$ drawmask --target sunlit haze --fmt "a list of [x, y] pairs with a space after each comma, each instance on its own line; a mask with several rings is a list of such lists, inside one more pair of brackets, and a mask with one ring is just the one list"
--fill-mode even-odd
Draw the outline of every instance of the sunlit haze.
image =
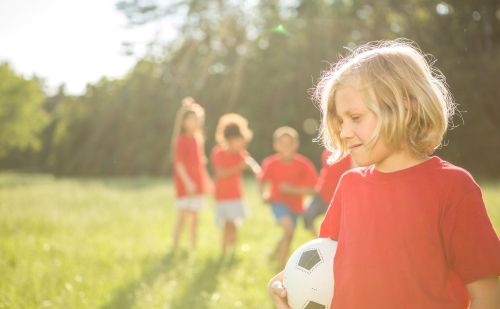
[[[166, 41], [175, 35], [174, 21], [165, 21], [162, 25], [153, 24], [136, 28], [127, 28], [127, 21], [124, 15], [115, 8], [116, 0], [49, 0], [45, 1], [31, 0], [1, 0], [0, 5], [0, 62], [9, 62], [16, 71], [28, 77], [34, 74], [44, 79], [49, 93], [54, 91], [60, 84], [65, 83], [67, 92], [71, 94], [80, 94], [84, 92], [86, 84], [98, 81], [102, 76], [113, 77], [123, 76], [144, 53], [147, 43], [156, 37]], [[133, 42], [135, 54], [126, 56], [124, 42]]]

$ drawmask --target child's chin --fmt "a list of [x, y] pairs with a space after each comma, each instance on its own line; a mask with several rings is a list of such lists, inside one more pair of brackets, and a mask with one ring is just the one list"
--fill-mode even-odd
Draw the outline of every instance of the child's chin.
[[356, 157], [356, 156], [351, 154], [351, 157], [356, 165], [356, 166], [360, 167], [367, 166], [373, 164], [370, 161], [363, 158]]

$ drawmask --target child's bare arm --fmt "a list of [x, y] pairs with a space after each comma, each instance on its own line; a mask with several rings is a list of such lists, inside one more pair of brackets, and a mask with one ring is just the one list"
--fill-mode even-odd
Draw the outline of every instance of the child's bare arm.
[[216, 177], [222, 178], [226, 177], [239, 173], [243, 171], [247, 168], [247, 164], [243, 162], [243, 163], [237, 166], [229, 168], [217, 168], [214, 170]]
[[471, 283], [466, 286], [468, 290], [471, 298], [471, 304], [470, 309], [495, 309], [500, 308], [500, 282], [498, 277], [485, 277]]
[[287, 303], [286, 298], [286, 291], [283, 285], [283, 271], [273, 277], [270, 281], [268, 285], [268, 290], [273, 303], [277, 309], [290, 309], [290, 308]]
[[194, 182], [192, 180], [189, 176], [184, 165], [183, 164], [178, 162], [179, 163], [175, 163], [175, 168], [185, 187], [188, 194], [194, 194], [196, 189], [195, 186]]
[[306, 195], [311, 195], [315, 193], [315, 189], [314, 186], [304, 187], [291, 185], [287, 183], [282, 183], [280, 186], [280, 190], [284, 193], [295, 195], [301, 195], [299, 196]]
[[261, 172], [261, 168], [257, 161], [250, 156], [248, 156], [245, 158], [245, 162], [247, 165], [255, 175], [259, 175]]
[[216, 168], [214, 172], [215, 172], [216, 176], [222, 178], [226, 177], [242, 172], [247, 169], [250, 169], [254, 174], [258, 175], [261, 171], [260, 167], [256, 161], [251, 157], [246, 157], [244, 161], [239, 165], [234, 167], [228, 168]]
[[267, 203], [269, 202], [269, 198], [268, 183], [266, 182], [259, 182], [259, 189], [260, 195], [262, 199], [265, 203]]

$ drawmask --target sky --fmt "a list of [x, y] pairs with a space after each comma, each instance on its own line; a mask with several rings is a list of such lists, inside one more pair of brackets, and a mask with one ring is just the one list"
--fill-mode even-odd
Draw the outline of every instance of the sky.
[[[17, 72], [29, 78], [34, 74], [44, 79], [47, 93], [54, 92], [60, 84], [65, 83], [67, 93], [76, 95], [84, 93], [86, 84], [97, 82], [103, 75], [112, 78], [121, 77], [129, 71], [140, 56], [144, 55], [145, 45], [156, 37], [166, 41], [175, 37], [176, 33], [175, 19], [136, 28], [127, 27], [127, 21], [124, 15], [115, 8], [115, 3], [119, 0], [0, 0], [0, 62], [9, 62]], [[135, 42], [136, 56], [126, 56], [123, 42]]]

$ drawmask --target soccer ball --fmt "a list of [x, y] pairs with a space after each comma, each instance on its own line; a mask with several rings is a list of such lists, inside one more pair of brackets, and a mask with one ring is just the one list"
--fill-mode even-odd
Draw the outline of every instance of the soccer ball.
[[284, 270], [284, 278], [283, 283], [287, 291], [288, 303], [292, 309], [329, 309], [333, 295], [334, 282], [333, 281], [333, 261], [337, 246], [337, 241], [327, 238], [318, 238], [304, 244], [300, 247], [292, 254], [287, 263]]

